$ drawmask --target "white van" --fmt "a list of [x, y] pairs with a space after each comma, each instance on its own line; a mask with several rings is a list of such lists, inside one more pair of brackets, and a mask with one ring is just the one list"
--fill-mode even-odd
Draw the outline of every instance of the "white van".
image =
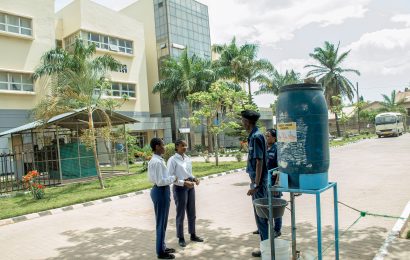
[[403, 116], [402, 114], [393, 112], [386, 112], [388, 113], [383, 113], [376, 115], [375, 119], [376, 133], [377, 134], [379, 138], [383, 136], [396, 136], [402, 135], [404, 131]]

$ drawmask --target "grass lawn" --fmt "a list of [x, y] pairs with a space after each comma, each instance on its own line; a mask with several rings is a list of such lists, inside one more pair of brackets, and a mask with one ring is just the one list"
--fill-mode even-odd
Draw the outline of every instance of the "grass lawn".
[[[134, 174], [109, 178], [105, 179], [106, 190], [101, 190], [97, 180], [86, 183], [80, 183], [70, 184], [58, 187], [54, 187], [46, 188], [46, 195], [44, 199], [38, 200], [34, 200], [30, 194], [23, 195], [19, 195], [15, 197], [7, 198], [0, 198], [0, 219], [3, 219], [17, 216], [46, 210], [94, 200], [117, 195], [133, 192], [151, 187], [153, 185], [147, 181], [147, 172], [140, 174]], [[209, 163], [193, 162], [193, 170], [196, 177], [200, 177], [245, 167], [246, 162], [221, 162], [217, 168], [213, 163]], [[132, 165], [130, 169], [131, 173], [139, 172], [140, 165]]]
[[361, 135], [345, 138], [344, 138], [341, 140], [331, 140], [329, 144], [331, 148], [332, 147], [342, 146], [352, 142], [356, 142], [361, 140], [364, 139], [369, 139], [374, 138], [377, 136], [374, 134], [368, 134], [370, 135], [361, 134]]

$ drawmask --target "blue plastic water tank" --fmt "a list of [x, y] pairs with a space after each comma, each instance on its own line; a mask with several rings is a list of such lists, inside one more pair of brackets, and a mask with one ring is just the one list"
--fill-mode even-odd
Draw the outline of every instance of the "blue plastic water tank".
[[300, 189], [320, 189], [328, 185], [329, 153], [328, 111], [322, 88], [320, 84], [294, 84], [285, 86], [281, 88], [276, 107], [277, 127], [278, 166], [281, 173], [287, 174], [289, 187]]

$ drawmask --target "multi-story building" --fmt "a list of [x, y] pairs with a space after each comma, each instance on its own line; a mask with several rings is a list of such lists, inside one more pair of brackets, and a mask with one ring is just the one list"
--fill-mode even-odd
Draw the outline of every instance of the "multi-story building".
[[[156, 43], [149, 46], [156, 46], [156, 51], [158, 59], [158, 65], [160, 66], [162, 60], [170, 57], [175, 58], [179, 57], [183, 50], [187, 49], [190, 56], [195, 55], [205, 59], [211, 59], [211, 49], [209, 25], [208, 7], [205, 5], [193, 0], [139, 0], [120, 11], [143, 22], [146, 33], [151, 33], [145, 36]], [[162, 116], [171, 118], [173, 140], [177, 138], [182, 130], [187, 128], [187, 121], [183, 119], [188, 117], [188, 108], [186, 102], [180, 102], [176, 103], [161, 95], [161, 106]], [[201, 143], [201, 129], [196, 128], [195, 135], [195, 144]]]
[[[41, 98], [47, 92], [44, 88], [44, 81], [33, 82], [31, 76], [39, 62], [42, 55], [47, 51], [55, 47], [55, 25], [54, 0], [25, 1], [21, 0], [2, 0], [0, 3], [0, 132], [10, 129], [31, 121], [30, 116], [30, 112]], [[9, 148], [8, 139], [0, 138], [0, 153]]]
[[[89, 0], [76, 0], [66, 6], [55, 15], [54, 10], [54, 0], [25, 1], [21, 0], [5, 0], [0, 2], [0, 58], [0, 113], [0, 132], [31, 121], [30, 112], [47, 91], [46, 85], [44, 81], [33, 82], [31, 76], [35, 69], [39, 65], [41, 56], [47, 51], [57, 46], [65, 48], [69, 48], [77, 37], [91, 44], [95, 44], [97, 48], [96, 56], [109, 54], [123, 64], [122, 69], [110, 73], [112, 84], [112, 98], [120, 98], [124, 94], [129, 96], [129, 100], [124, 103], [118, 111], [136, 119], [140, 122], [129, 127], [138, 138], [140, 145], [145, 145], [152, 136], [164, 137], [166, 141], [171, 139], [170, 119], [160, 117], [161, 113], [159, 102], [151, 93], [151, 87], [158, 76], [158, 68], [156, 61], [148, 51], [143, 24], [135, 19]], [[7, 149], [7, 143], [4, 139], [0, 144], [0, 148]]]

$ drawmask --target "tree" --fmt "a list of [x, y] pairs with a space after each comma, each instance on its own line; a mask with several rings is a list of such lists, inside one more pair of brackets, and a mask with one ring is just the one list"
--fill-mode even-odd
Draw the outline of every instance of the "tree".
[[108, 136], [111, 129], [111, 124], [108, 112], [122, 104], [111, 99], [102, 98], [105, 93], [109, 93], [111, 86], [107, 75], [109, 70], [117, 70], [121, 64], [108, 54], [94, 58], [93, 57], [96, 51], [95, 44], [88, 45], [80, 39], [76, 39], [74, 45], [67, 50], [59, 48], [53, 49], [47, 52], [42, 56], [40, 65], [35, 71], [33, 78], [36, 80], [43, 77], [50, 77], [50, 93], [41, 100], [34, 110], [34, 117], [39, 120], [46, 122], [53, 116], [84, 107], [88, 115], [88, 129], [82, 133], [82, 141], [86, 143], [93, 151], [97, 173], [101, 188], [104, 189], [104, 185], [99, 165], [96, 144], [96, 130], [94, 126], [93, 113], [97, 110], [102, 113], [106, 121], [107, 128], [102, 130], [104, 136]]
[[[315, 48], [313, 53], [308, 54], [320, 65], [308, 65], [304, 66], [313, 69], [307, 73], [307, 77], [312, 76], [319, 79], [318, 82], [322, 84], [324, 88], [324, 92], [327, 103], [330, 108], [339, 105], [331, 98], [335, 96], [347, 97], [351, 102], [354, 96], [354, 87], [350, 80], [344, 75], [347, 73], [353, 73], [360, 76], [359, 70], [341, 68], [341, 66], [348, 56], [350, 52], [350, 50], [339, 55], [339, 43], [336, 48], [335, 45], [326, 41], [323, 48], [319, 47]], [[340, 137], [340, 131], [338, 119], [338, 115], [335, 113], [337, 132], [338, 137]]]
[[206, 119], [206, 123], [210, 133], [214, 135], [215, 143], [216, 166], [218, 166], [219, 161], [218, 148], [218, 135], [227, 129], [239, 128], [240, 111], [247, 109], [255, 109], [254, 105], [250, 104], [247, 99], [247, 94], [243, 91], [237, 91], [233, 89], [225, 82], [219, 80], [211, 85], [211, 88], [207, 91], [198, 92], [190, 95], [186, 98], [193, 104], [198, 104], [198, 110], [194, 111], [191, 120], [193, 124], [198, 125], [202, 124], [202, 118]]
[[293, 70], [288, 71], [288, 70], [283, 74], [279, 73], [276, 69], [273, 69], [273, 70], [269, 72], [267, 77], [261, 77], [259, 82], [260, 86], [259, 90], [255, 92], [256, 95], [265, 94], [271, 94], [278, 95], [279, 93], [280, 88], [286, 85], [299, 83], [301, 82], [300, 73], [298, 73]]
[[384, 94], [382, 94], [383, 100], [381, 103], [382, 107], [380, 110], [380, 112], [398, 112], [404, 114], [406, 114], [406, 110], [404, 106], [403, 107], [405, 99], [397, 100], [396, 94], [396, 90], [393, 90], [391, 93], [390, 97]]
[[212, 50], [220, 55], [220, 58], [213, 64], [215, 65], [218, 78], [232, 80], [236, 83], [245, 83], [248, 88], [249, 102], [252, 102], [251, 84], [254, 82], [260, 82], [264, 80], [267, 80], [265, 74], [273, 70], [273, 66], [268, 60], [262, 59], [257, 59], [258, 45], [246, 43], [240, 46], [237, 46], [235, 36], [229, 44], [217, 45], [212, 45]]
[[[211, 61], [203, 60], [196, 56], [189, 57], [187, 49], [185, 49], [182, 53], [179, 59], [169, 58], [163, 61], [160, 70], [162, 80], [161, 80], [154, 85], [153, 93], [159, 93], [170, 100], [173, 104], [186, 101], [186, 97], [191, 94], [200, 91], [206, 91], [215, 78], [215, 74], [211, 67]], [[190, 103], [188, 103], [189, 117], [192, 115], [192, 107]], [[194, 132], [191, 128], [191, 143], [194, 144]]]

